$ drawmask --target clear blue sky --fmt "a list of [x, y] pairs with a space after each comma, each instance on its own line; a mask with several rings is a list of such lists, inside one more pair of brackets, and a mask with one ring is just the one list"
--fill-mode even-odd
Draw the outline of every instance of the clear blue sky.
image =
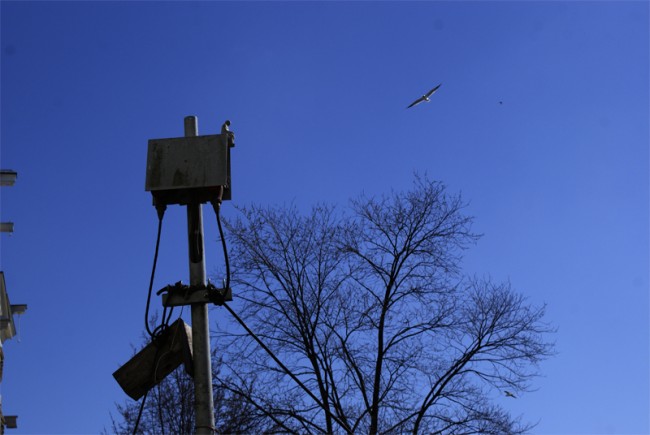
[[[110, 426], [109, 411], [127, 398], [110, 374], [131, 356], [131, 344], [139, 345], [157, 221], [150, 195], [144, 191], [147, 139], [183, 136], [183, 117], [197, 114], [200, 134], [215, 134], [228, 117], [237, 136], [233, 157], [233, 201], [223, 207], [228, 217], [237, 203], [296, 204], [304, 211], [319, 200], [346, 206], [347, 199], [363, 191], [372, 194], [409, 187], [414, 170], [446, 183], [451, 192], [462, 192], [483, 238], [465, 257], [466, 272], [509, 281], [534, 303], [548, 305], [547, 320], [556, 327], [557, 356], [542, 364], [536, 392], [515, 399], [497, 398], [515, 414], [538, 423], [535, 434], [649, 433], [649, 2], [492, 2], [336, 3], [1, 2], [1, 167], [18, 171], [16, 186], [2, 189], [1, 220], [15, 222], [15, 234], [2, 236], [1, 268], [5, 271], [11, 302], [30, 305], [19, 324], [20, 340], [7, 341], [2, 396], [4, 413], [18, 415], [19, 428], [11, 433], [95, 433]], [[155, 289], [188, 277], [185, 210], [177, 206], [167, 211]], [[221, 267], [216, 228], [206, 207], [206, 246], [209, 273]], [[406, 110], [408, 103], [439, 83], [443, 84], [430, 103]], [[210, 321], [225, 322], [225, 311], [214, 309]]]

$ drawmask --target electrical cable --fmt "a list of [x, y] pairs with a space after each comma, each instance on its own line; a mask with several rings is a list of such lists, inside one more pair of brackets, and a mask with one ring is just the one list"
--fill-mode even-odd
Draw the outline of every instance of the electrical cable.
[[[152, 381], [155, 386], [156, 383], [156, 375], [160, 361], [165, 354], [159, 356], [160, 350], [159, 343], [156, 342], [156, 338], [157, 338], [169, 327], [163, 323], [156, 328], [155, 328], [153, 332], [154, 336], [152, 337], [151, 342], [156, 349], [154, 356], [152, 367], [151, 374]], [[136, 435], [142, 415], [148, 394], [150, 390], [148, 389], [143, 396], [138, 415], [133, 431], [133, 435]], [[172, 338], [172, 344], [170, 345], [170, 349], [173, 348], [173, 344], [175, 339], [175, 334]]]
[[[224, 304], [224, 306], [235, 319], [246, 331], [278, 365], [292, 380], [308, 394], [315, 403], [322, 407], [324, 407], [322, 403], [300, 380], [290, 369], [286, 367], [272, 351], [272, 350], [265, 345], [261, 340], [246, 324], [234, 311], [228, 304]], [[336, 416], [332, 415], [332, 417], [335, 421], [343, 426], [345, 426], [343, 422]]]
[[165, 209], [165, 205], [157, 208], [158, 214], [158, 226], [154, 257], [148, 292], [144, 319], [145, 323], [145, 327], [148, 334], [152, 339], [154, 335], [149, 326], [149, 314], [150, 304], [156, 268], [159, 250], [162, 227], [163, 218]]
[[136, 435], [143, 411], [147, 396], [149, 391], [146, 391], [143, 397], [142, 401], [136, 421], [132, 434]]
[[[158, 256], [162, 229], [162, 225], [164, 214], [166, 209], [166, 205], [156, 205], [158, 220], [158, 226], [153, 264], [151, 273], [144, 318], [145, 327], [151, 341], [155, 346], [155, 339], [166, 330], [173, 311], [173, 306], [168, 316], [166, 314], [167, 307], [164, 306], [161, 324], [152, 331], [149, 326], [149, 312], [152, 292]], [[143, 396], [138, 415], [134, 426], [133, 435], [135, 435], [137, 432], [148, 394], [148, 389]], [[154, 363], [152, 367], [152, 376], [155, 380], [155, 374], [158, 361], [158, 353], [159, 349], [156, 346], [156, 352], [154, 358]]]
[[[278, 365], [288, 376], [290, 376], [319, 406], [323, 406], [321, 402], [300, 380], [294, 373], [282, 363], [279, 359], [244, 322], [227, 303], [222, 304], [234, 318], [246, 331]], [[220, 194], [218, 201], [211, 201], [216, 215], [218, 227], [221, 239], [226, 270], [226, 289], [230, 288], [230, 266], [227, 248], [220, 217], [221, 198]], [[332, 416], [334, 420], [343, 425], [343, 422], [335, 416]]]
[[166, 319], [164, 318], [165, 316], [165, 311], [167, 307], [163, 310], [163, 314], [164, 324], [169, 325], [169, 323], [173, 313], [175, 307], [173, 305], [170, 309]]
[[216, 216], [217, 223], [222, 245], [226, 271], [226, 280], [225, 287], [226, 289], [230, 288], [230, 267], [227, 247], [222, 226], [220, 213], [221, 205], [221, 198], [215, 203], [215, 202], [212, 203]]
[[[152, 342], [156, 347], [156, 352], [154, 358], [154, 364], [152, 367], [152, 374], [153, 382], [156, 383], [156, 375], [158, 368], [161, 359], [174, 348], [174, 342], [175, 342], [179, 331], [179, 327], [177, 327], [173, 334], [171, 343], [169, 347], [171, 349], [162, 355], [158, 356], [160, 350], [156, 344], [155, 339], [162, 334], [165, 330], [169, 328], [169, 319], [173, 311], [173, 306], [172, 308], [166, 322], [164, 322], [156, 328], [154, 328]], [[138, 415], [133, 431], [133, 435], [136, 435], [139, 425], [145, 404], [149, 390], [147, 390], [143, 396]], [[182, 307], [178, 319], [181, 319], [184, 307]]]

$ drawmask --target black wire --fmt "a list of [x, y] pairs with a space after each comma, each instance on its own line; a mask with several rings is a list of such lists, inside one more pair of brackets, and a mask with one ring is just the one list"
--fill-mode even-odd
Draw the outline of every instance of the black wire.
[[143, 411], [147, 397], [149, 391], [146, 391], [144, 395], [142, 401], [136, 421], [132, 434], [136, 435], [139, 425]]
[[[174, 310], [174, 307], [172, 306], [166, 319], [165, 318], [163, 323], [168, 326]], [[163, 314], [163, 319], [164, 317], [164, 312]], [[167, 308], [166, 306], [165, 308]]]
[[[289, 368], [285, 366], [269, 347], [265, 345], [262, 341], [246, 324], [227, 303], [223, 303], [225, 308], [246, 331], [278, 365], [287, 375], [291, 377], [294, 381], [299, 386], [318, 404], [322, 407], [323, 406], [321, 402], [300, 380]], [[220, 217], [220, 212], [221, 200], [212, 203], [214, 209], [216, 214], [218, 227], [221, 239], [226, 269], [226, 288], [230, 288], [230, 268], [227, 248]], [[343, 422], [335, 416], [332, 416], [335, 421], [343, 426]]]
[[[157, 383], [156, 375], [159, 363], [162, 358], [159, 354], [161, 349], [159, 348], [161, 343], [156, 340], [170, 327], [167, 324], [163, 323], [154, 329], [152, 338], [151, 343], [155, 346], [156, 350], [152, 366], [151, 375], [152, 381], [154, 385]], [[147, 390], [143, 396], [142, 401], [136, 422], [133, 431], [133, 435], [136, 435], [139, 425], [148, 394], [149, 390]], [[172, 338], [172, 344], [170, 345], [170, 349], [173, 348], [173, 342], [175, 339], [175, 334]]]
[[[278, 365], [290, 377], [318, 404], [322, 407], [320, 400], [305, 386], [291, 370], [282, 363], [279, 359], [244, 322], [226, 302], [223, 306], [227, 309], [227, 310], [246, 331]], [[220, 216], [221, 200], [212, 203], [216, 215], [219, 232], [221, 239], [224, 256], [226, 271], [226, 289], [230, 288], [230, 269], [228, 253]], [[341, 424], [343, 423], [335, 416], [333, 416], [334, 420]]]
[[[304, 391], [321, 407], [323, 407], [322, 403], [289, 368], [285, 366], [269, 347], [265, 345], [262, 341], [246, 324], [227, 303], [223, 305], [226, 309], [245, 330], [276, 363], [282, 370], [286, 374]], [[332, 414], [333, 419], [342, 426], [345, 426], [344, 422]]]
[[221, 202], [219, 202], [215, 205], [214, 203], [213, 205], [216, 215], [218, 227], [223, 249], [226, 271], [226, 283], [225, 287], [226, 289], [230, 288], [230, 269], [228, 253], [220, 216]]
[[153, 264], [148, 292], [144, 321], [145, 321], [145, 327], [148, 334], [152, 339], [154, 335], [149, 326], [149, 314], [150, 304], [157, 262], [160, 242], [162, 226], [163, 216], [164, 210], [162, 213], [158, 213], [159, 220], [158, 221], [158, 226], [156, 243]]
[[[161, 235], [163, 218], [166, 206], [156, 206], [158, 217], [158, 225], [154, 257], [148, 292], [147, 300], [144, 319], [146, 330], [151, 339], [151, 343], [155, 343], [155, 338], [161, 334], [167, 327], [173, 311], [173, 307], [170, 311], [169, 316], [166, 318], [166, 311], [167, 307], [164, 307], [161, 324], [152, 331], [149, 326], [149, 313], [151, 297], [158, 257]], [[133, 435], [137, 433], [149, 390], [143, 396], [138, 415], [133, 431]], [[153, 375], [155, 378], [155, 370], [157, 362], [158, 352], [157, 348], [154, 360], [152, 377]]]

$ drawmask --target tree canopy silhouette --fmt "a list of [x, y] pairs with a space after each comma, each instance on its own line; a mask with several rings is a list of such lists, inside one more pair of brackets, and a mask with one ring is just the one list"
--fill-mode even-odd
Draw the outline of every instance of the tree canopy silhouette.
[[529, 390], [539, 362], [553, 353], [546, 336], [552, 330], [543, 321], [544, 307], [533, 307], [507, 283], [495, 283], [489, 278], [466, 277], [461, 271], [462, 253], [480, 237], [471, 231], [472, 218], [463, 213], [465, 205], [460, 196], [447, 194], [444, 184], [416, 176], [412, 190], [375, 197], [361, 196], [351, 202], [349, 213], [318, 205], [304, 216], [293, 207], [243, 207], [240, 218], [227, 222], [235, 304], [245, 322], [301, 383], [295, 383], [246, 333], [234, 333], [230, 327], [218, 335], [219, 348], [225, 351], [223, 363], [228, 376], [215, 379], [219, 386], [246, 401], [259, 416], [272, 420], [275, 430], [306, 433], [521, 433], [529, 427], [512, 416], [493, 399], [505, 390], [521, 393]]

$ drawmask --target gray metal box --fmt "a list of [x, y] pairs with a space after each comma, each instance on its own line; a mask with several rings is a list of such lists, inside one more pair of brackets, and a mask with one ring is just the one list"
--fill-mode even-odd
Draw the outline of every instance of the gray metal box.
[[147, 169], [146, 174], [145, 191], [151, 191], [154, 198], [154, 204], [186, 204], [194, 202], [201, 203], [211, 201], [220, 192], [220, 187], [224, 186], [223, 200], [230, 199], [230, 166], [228, 137], [224, 135], [207, 135], [201, 136], [172, 138], [162, 139], [152, 139], [148, 141]]

